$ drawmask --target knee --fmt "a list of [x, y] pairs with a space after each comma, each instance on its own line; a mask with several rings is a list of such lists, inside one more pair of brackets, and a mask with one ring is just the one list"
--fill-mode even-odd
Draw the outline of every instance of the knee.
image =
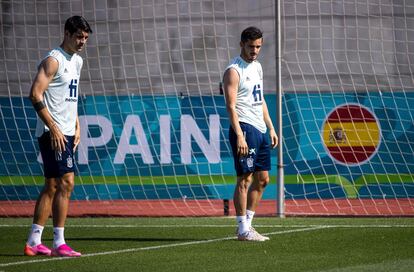
[[244, 182], [242, 181], [237, 183], [237, 187], [239, 191], [247, 191], [249, 187], [247, 182]]
[[63, 178], [62, 178], [59, 186], [62, 191], [69, 193], [73, 191], [74, 187], [74, 181], [73, 179]]
[[245, 177], [241, 178], [238, 178], [237, 183], [237, 187], [239, 191], [245, 191], [247, 192], [251, 183], [251, 178], [249, 177]]
[[57, 189], [57, 185], [55, 180], [53, 179], [54, 180], [48, 179], [50, 180], [46, 180], [43, 190], [43, 192], [51, 197], [53, 197], [55, 194]]
[[267, 186], [269, 184], [270, 180], [269, 176], [267, 176], [261, 180], [260, 183], [263, 188]]
[[270, 180], [269, 175], [261, 175], [260, 177], [259, 175], [258, 182], [258, 183], [261, 188], [264, 188], [269, 184]]

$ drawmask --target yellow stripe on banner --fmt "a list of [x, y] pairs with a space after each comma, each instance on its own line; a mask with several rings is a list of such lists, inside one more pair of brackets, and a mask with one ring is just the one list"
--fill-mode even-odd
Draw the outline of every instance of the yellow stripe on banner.
[[323, 138], [324, 142], [327, 147], [350, 146], [378, 146], [380, 139], [380, 133], [379, 128], [376, 122], [326, 122], [323, 131]]

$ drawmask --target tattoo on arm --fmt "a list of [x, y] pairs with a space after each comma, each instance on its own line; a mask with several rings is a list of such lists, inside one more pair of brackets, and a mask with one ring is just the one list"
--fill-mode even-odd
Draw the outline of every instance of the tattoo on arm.
[[33, 106], [36, 111], [37, 112], [38, 112], [44, 108], [46, 107], [46, 106], [43, 101], [40, 101], [33, 103]]

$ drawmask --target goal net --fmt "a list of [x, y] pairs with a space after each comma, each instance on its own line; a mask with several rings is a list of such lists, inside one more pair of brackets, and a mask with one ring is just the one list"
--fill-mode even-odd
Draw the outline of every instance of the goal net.
[[[89, 22], [94, 30], [82, 55], [84, 59], [78, 99], [81, 128], [81, 142], [76, 155], [77, 175], [69, 215], [224, 215], [224, 205], [234, 212], [231, 202], [235, 181], [232, 158], [227, 138], [229, 125], [223, 96], [220, 92], [220, 84], [223, 72], [231, 58], [239, 54], [239, 35], [246, 26], [255, 25], [263, 28], [269, 41], [265, 54], [269, 59], [273, 57], [274, 23], [274, 7], [272, 1], [264, 1], [251, 7], [251, 1], [1, 1], [0, 92], [1, 109], [0, 136], [1, 159], [0, 170], [0, 213], [8, 215], [18, 214], [31, 215], [32, 207], [43, 185], [42, 165], [34, 132], [36, 115], [27, 98], [39, 61], [48, 51], [62, 43], [64, 20], [73, 15], [81, 13]], [[270, 61], [263, 65], [269, 78], [266, 93], [274, 97], [274, 62]]]
[[[230, 59], [239, 54], [240, 32], [249, 25], [256, 25], [264, 31], [264, 43], [259, 60], [263, 66], [265, 96], [273, 121], [276, 127], [276, 3], [270, 0], [214, 1], [1, 1], [0, 6], [0, 116], [0, 216], [31, 216], [34, 203], [43, 185], [42, 165], [34, 132], [36, 115], [27, 97], [39, 61], [48, 51], [61, 43], [65, 19], [79, 13], [88, 20], [94, 30], [82, 55], [84, 59], [78, 98], [81, 127], [81, 140], [76, 157], [77, 175], [69, 215], [191, 216], [234, 214], [232, 203], [235, 180], [231, 151], [227, 138], [229, 123], [220, 86], [223, 72]], [[413, 5], [405, 1], [358, 0], [324, 1], [282, 1], [282, 43], [283, 145], [285, 176], [286, 215], [414, 215], [414, 181], [414, 97], [411, 60], [414, 56]], [[268, 215], [276, 213], [276, 198], [277, 152], [272, 150], [271, 183], [266, 189], [257, 214]]]
[[303, 214], [371, 215], [413, 215], [414, 175], [414, 91], [413, 87], [414, 35], [412, 31], [414, 7], [410, 1], [344, 0], [340, 1], [283, 1], [283, 26], [282, 83], [284, 92], [283, 99], [283, 121], [285, 177], [285, 190], [286, 200], [292, 200], [286, 204], [286, 213]]

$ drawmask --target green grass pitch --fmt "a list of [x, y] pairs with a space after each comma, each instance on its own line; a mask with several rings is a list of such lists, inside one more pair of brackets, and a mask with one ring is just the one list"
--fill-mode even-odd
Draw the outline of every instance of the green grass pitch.
[[[235, 219], [231, 217], [218, 218], [68, 218], [65, 232], [66, 240], [73, 248], [82, 252], [84, 257], [68, 259], [47, 257], [26, 257], [22, 255], [24, 245], [31, 222], [31, 218], [0, 218], [0, 271], [115, 271], [119, 272], [130, 271], [323, 271], [327, 272], [364, 271], [414, 271], [414, 218], [290, 218], [282, 219], [266, 217], [257, 217], [254, 221], [257, 231], [268, 235], [272, 240], [260, 243], [248, 242], [239, 242], [235, 240]], [[50, 246], [52, 242], [51, 226], [47, 225], [43, 235], [43, 242]]]

